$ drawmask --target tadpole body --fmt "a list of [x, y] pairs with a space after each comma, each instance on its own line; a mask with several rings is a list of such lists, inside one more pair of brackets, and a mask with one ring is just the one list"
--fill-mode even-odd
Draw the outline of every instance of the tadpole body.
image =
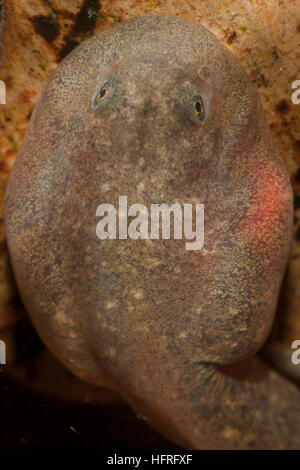
[[[89, 382], [114, 388], [151, 424], [179, 444], [191, 448], [300, 448], [300, 395], [297, 389], [254, 357], [265, 341], [272, 325], [289, 248], [292, 223], [292, 193], [287, 172], [271, 137], [257, 91], [236, 58], [214, 35], [202, 26], [179, 18], [153, 15], [124, 22], [87, 40], [64, 59], [51, 76], [34, 112], [9, 180], [5, 202], [5, 226], [10, 254], [21, 297], [38, 332], [53, 353], [72, 371]], [[96, 209], [101, 203], [118, 207], [119, 196], [127, 196], [128, 204], [205, 204], [204, 247], [200, 250], [186, 251], [184, 239], [98, 239]]]

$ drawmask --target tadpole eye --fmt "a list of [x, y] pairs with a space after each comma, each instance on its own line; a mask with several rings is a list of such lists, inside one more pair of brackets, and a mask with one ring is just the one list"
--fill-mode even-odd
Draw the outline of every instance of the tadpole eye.
[[201, 97], [199, 96], [195, 96], [193, 100], [193, 103], [194, 111], [196, 115], [199, 120], [203, 120], [205, 116], [205, 111], [203, 102]]
[[95, 104], [98, 104], [108, 93], [108, 84], [105, 84], [99, 91], [96, 96], [95, 99]]

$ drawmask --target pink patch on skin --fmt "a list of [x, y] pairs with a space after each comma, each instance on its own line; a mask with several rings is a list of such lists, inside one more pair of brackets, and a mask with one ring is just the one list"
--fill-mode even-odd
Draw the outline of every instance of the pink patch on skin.
[[288, 207], [291, 201], [291, 192], [288, 179], [285, 173], [276, 168], [261, 167], [257, 167], [253, 176], [253, 189], [251, 202], [247, 209], [245, 214], [241, 220], [244, 229], [249, 234], [261, 239], [269, 238], [278, 227], [283, 214]]

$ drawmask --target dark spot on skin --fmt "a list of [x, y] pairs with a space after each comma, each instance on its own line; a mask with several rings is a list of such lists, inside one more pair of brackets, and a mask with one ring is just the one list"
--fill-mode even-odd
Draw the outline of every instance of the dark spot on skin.
[[65, 57], [74, 49], [80, 44], [77, 40], [73, 39], [71, 36], [67, 35], [65, 37], [64, 35], [65, 44], [59, 51], [59, 56], [62, 60]]
[[264, 74], [261, 74], [258, 78], [259, 82], [265, 87], [269, 86], [268, 85], [267, 79], [266, 78]]
[[78, 14], [77, 15], [75, 23], [71, 32], [75, 35], [82, 33], [91, 33], [94, 31], [97, 21], [99, 17], [99, 11], [101, 7], [99, 0], [85, 0]]
[[300, 226], [299, 226], [296, 231], [295, 236], [296, 241], [300, 243]]
[[272, 50], [273, 56], [274, 61], [276, 61], [280, 58], [279, 57], [276, 46], [274, 46]]
[[300, 207], [300, 196], [296, 195], [294, 195], [294, 206], [295, 210], [299, 209]]
[[43, 37], [47, 42], [51, 42], [55, 40], [59, 34], [59, 26], [56, 20], [53, 16], [45, 16], [40, 15], [33, 17], [31, 20], [33, 24], [35, 32]]
[[32, 113], [32, 111], [31, 111], [27, 114], [26, 119], [27, 120], [29, 121], [31, 117]]
[[276, 106], [276, 110], [280, 113], [282, 114], [286, 114], [290, 109], [290, 107], [288, 103], [285, 99], [281, 99]]
[[294, 180], [296, 184], [300, 184], [300, 169], [299, 167], [295, 175], [294, 176]]
[[297, 27], [297, 32], [299, 32], [300, 34], [300, 23]]
[[227, 39], [227, 43], [230, 44], [231, 44], [237, 39], [237, 35], [235, 31], [233, 31], [229, 36]]

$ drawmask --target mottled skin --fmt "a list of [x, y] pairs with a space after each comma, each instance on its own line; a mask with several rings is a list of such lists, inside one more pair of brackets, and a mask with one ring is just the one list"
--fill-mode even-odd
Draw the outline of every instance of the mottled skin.
[[[44, 341], [58, 358], [76, 374], [95, 384], [105, 384], [120, 391], [128, 402], [150, 423], [182, 446], [193, 448], [300, 448], [300, 394], [297, 389], [254, 357], [266, 339], [272, 324], [289, 247], [292, 217], [291, 189], [285, 168], [271, 138], [258, 95], [238, 61], [209, 31], [199, 25], [178, 18], [150, 16], [122, 23], [89, 39], [66, 58], [50, 78], [35, 110], [8, 184], [5, 205], [5, 224], [9, 248], [19, 290], [33, 322]], [[96, 235], [96, 210], [99, 204], [110, 203], [117, 207], [119, 194], [128, 196], [129, 205], [135, 203], [205, 203], [205, 247], [199, 251], [185, 251], [185, 240], [99, 240]], [[201, 95], [206, 116], [201, 121], [195, 113], [192, 98]], [[106, 83], [108, 93], [96, 104], [94, 98]]]

